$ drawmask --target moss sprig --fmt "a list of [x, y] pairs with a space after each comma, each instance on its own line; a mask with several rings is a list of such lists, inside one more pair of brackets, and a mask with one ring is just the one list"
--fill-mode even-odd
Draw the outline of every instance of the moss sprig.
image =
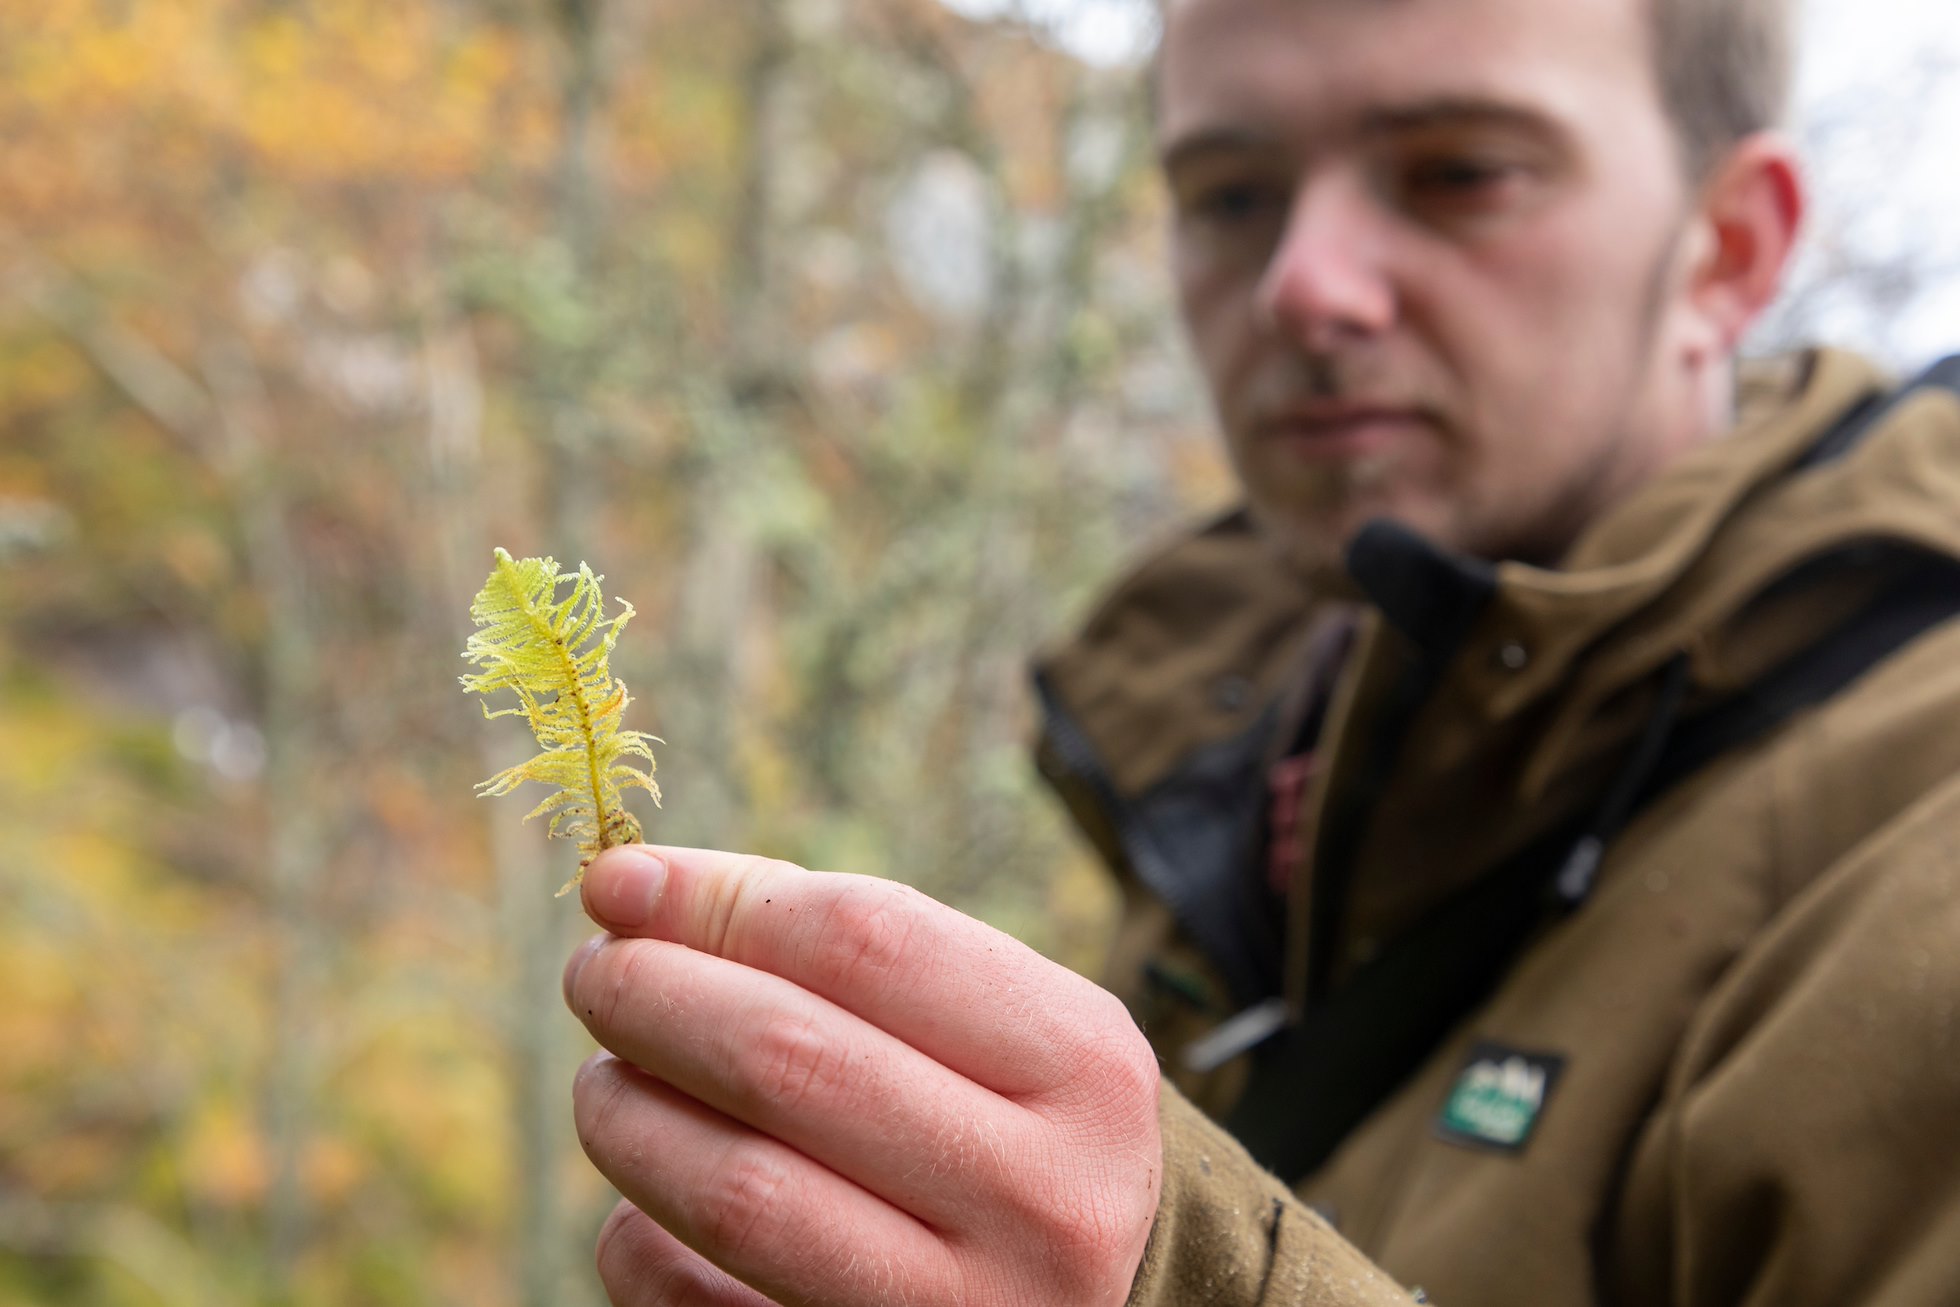
[[495, 711], [483, 704], [485, 717], [523, 716], [542, 751], [476, 786], [482, 795], [503, 795], [529, 780], [545, 783], [555, 790], [524, 819], [550, 814], [549, 836], [576, 839], [581, 857], [576, 874], [556, 892], [562, 896], [580, 883], [587, 866], [602, 849], [641, 840], [641, 824], [623, 804], [622, 791], [638, 786], [660, 801], [651, 746], [658, 738], [620, 727], [630, 696], [609, 669], [609, 655], [635, 609], [622, 599], [618, 615], [606, 619], [600, 581], [582, 562], [576, 574], [562, 574], [551, 557], [516, 560], [498, 547], [495, 567], [471, 605], [470, 616], [479, 629], [469, 637], [463, 656], [484, 671], [459, 678], [466, 691], [487, 695], [507, 690], [517, 695], [518, 705]]

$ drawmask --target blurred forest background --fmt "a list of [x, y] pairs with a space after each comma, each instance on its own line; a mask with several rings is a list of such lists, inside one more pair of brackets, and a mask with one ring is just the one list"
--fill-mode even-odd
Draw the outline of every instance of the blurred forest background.
[[[558, 968], [586, 926], [573, 901], [551, 899], [574, 856], [471, 787], [526, 749], [456, 688], [469, 604], [497, 546], [591, 564], [640, 611], [613, 663], [637, 697], [627, 724], [660, 733], [665, 812], [640, 809], [652, 839], [740, 848], [908, 880], [1082, 968], [1096, 965], [1109, 893], [1030, 778], [1024, 663], [1128, 553], [1230, 493], [1168, 309], [1147, 127], [1136, 69], [1069, 45], [1055, 7], [893, 0], [5, 0], [0, 41], [0, 1304], [599, 1304], [589, 1243], [610, 1198], [572, 1139], [567, 1086], [587, 1044], [558, 1001]], [[1902, 365], [1923, 351], [1902, 325], [1952, 278], [1954, 253], [1890, 208], [1858, 205], [1823, 224], [1772, 341], [1839, 324]], [[1931, 50], [1923, 84], [1831, 100], [1805, 129], [1836, 166], [1892, 178], [1951, 63]]]

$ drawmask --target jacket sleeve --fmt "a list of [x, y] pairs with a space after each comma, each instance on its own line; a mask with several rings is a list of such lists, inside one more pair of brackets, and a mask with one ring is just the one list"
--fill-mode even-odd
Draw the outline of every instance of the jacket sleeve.
[[1402, 1290], [1292, 1195], [1282, 1182], [1258, 1166], [1233, 1139], [1166, 1083], [1160, 1101], [1165, 1173], [1158, 1212], [1128, 1305], [1143, 1307], [1401, 1307], [1418, 1300]]
[[1636, 1146], [1616, 1244], [1628, 1262], [1614, 1278], [1631, 1287], [1630, 1301], [1698, 1307], [1907, 1307], [1960, 1300], [1960, 780], [1944, 786], [1798, 894], [1716, 988], [1691, 1031], [1658, 1110]]

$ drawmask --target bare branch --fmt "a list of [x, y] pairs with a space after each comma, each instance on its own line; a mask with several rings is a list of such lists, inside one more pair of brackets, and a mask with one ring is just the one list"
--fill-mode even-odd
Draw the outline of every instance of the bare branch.
[[6, 257], [0, 288], [62, 334], [134, 405], [200, 457], [210, 460], [217, 415], [209, 393], [156, 347], [138, 335], [93, 311], [91, 300], [77, 278], [12, 235], [0, 231], [0, 253]]

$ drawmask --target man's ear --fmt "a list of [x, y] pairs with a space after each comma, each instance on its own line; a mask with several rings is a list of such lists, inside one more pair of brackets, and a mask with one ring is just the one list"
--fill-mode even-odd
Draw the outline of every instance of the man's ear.
[[1703, 185], [1700, 202], [1700, 230], [1687, 287], [1687, 298], [1702, 321], [1707, 339], [1721, 355], [1732, 355], [1749, 328], [1776, 298], [1791, 261], [1808, 203], [1802, 170], [1793, 144], [1779, 133], [1764, 132], [1748, 136], [1729, 152]]

